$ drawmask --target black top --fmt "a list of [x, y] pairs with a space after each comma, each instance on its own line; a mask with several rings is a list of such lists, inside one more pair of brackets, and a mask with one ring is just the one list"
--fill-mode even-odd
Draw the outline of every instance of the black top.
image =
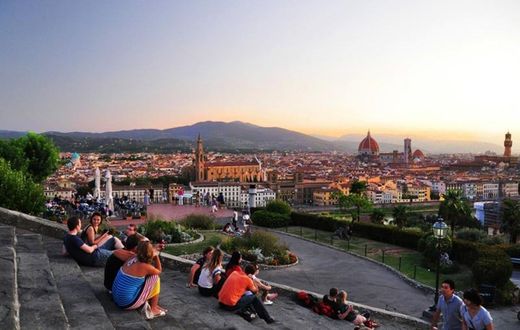
[[85, 244], [81, 238], [76, 235], [67, 234], [64, 239], [64, 244], [65, 248], [75, 261], [82, 265], [90, 266], [94, 266], [94, 258], [93, 254], [90, 254], [82, 250], [80, 247]]
[[194, 275], [193, 283], [198, 283], [198, 282], [202, 268], [206, 261], [206, 259], [205, 257], [201, 257], [195, 262], [200, 266], [197, 270]]
[[118, 258], [113, 254], [111, 254], [107, 261], [105, 266], [104, 279], [104, 285], [106, 289], [111, 291], [112, 290], [112, 286], [116, 276], [120, 268], [123, 266], [124, 262]]

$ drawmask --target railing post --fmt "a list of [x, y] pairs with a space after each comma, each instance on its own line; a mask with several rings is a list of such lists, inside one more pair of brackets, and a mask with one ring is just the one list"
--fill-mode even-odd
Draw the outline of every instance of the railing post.
[[385, 251], [386, 250], [382, 249], [382, 262], [384, 265], [385, 261]]
[[413, 278], [415, 281], [417, 272], [417, 267], [418, 266], [414, 265], [414, 271]]
[[303, 236], [302, 230], [302, 226], [300, 226], [300, 236]]
[[367, 244], [365, 244], [365, 258], [367, 255]]
[[315, 238], [315, 241], [317, 241], [317, 229], [315, 229], [315, 236], [314, 234]]
[[399, 260], [398, 270], [401, 271], [401, 268], [402, 258], [400, 255]]
[[351, 250], [350, 249], [350, 239], [348, 239], [347, 242], [347, 251]]

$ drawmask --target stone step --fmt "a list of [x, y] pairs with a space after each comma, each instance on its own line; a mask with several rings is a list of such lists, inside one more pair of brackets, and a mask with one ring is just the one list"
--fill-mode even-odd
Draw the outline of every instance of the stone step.
[[44, 245], [57, 286], [60, 297], [71, 329], [97, 329], [114, 329], [113, 325], [101, 304], [97, 299], [88, 282], [85, 278], [78, 264], [71, 258], [62, 255], [62, 243], [56, 240], [43, 237]]
[[0, 229], [0, 291], [0, 323], [4, 329], [20, 329], [19, 318], [19, 308], [17, 292], [16, 271], [16, 253], [14, 248], [15, 242], [15, 231], [14, 227], [6, 226], [1, 226]]
[[124, 311], [118, 308], [112, 300], [112, 298], [104, 286], [104, 272], [103, 268], [97, 268], [81, 266], [81, 270], [94, 295], [99, 302], [113, 324], [115, 325], [116, 329], [151, 329], [149, 322], [137, 311]]
[[16, 234], [16, 241], [17, 273], [18, 295], [20, 306], [20, 325], [21, 329], [69, 329], [68, 323], [58, 291], [55, 280], [50, 267], [49, 260], [43, 248], [42, 240], [40, 234]]

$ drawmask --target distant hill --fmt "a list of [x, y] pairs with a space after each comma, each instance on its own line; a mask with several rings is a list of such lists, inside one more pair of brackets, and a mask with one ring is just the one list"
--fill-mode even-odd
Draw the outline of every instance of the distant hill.
[[[44, 133], [52, 137], [60, 147], [65, 143], [67, 148], [84, 144], [92, 147], [98, 139], [113, 139], [111, 143], [121, 144], [121, 140], [137, 140], [132, 144], [141, 143], [146, 145], [153, 141], [169, 141], [177, 145], [182, 141], [188, 142], [190, 145], [194, 145], [196, 138], [200, 133], [206, 148], [225, 151], [256, 150], [305, 151], [334, 151], [335, 145], [330, 142], [297, 132], [277, 127], [263, 127], [237, 121], [227, 123], [221, 122], [206, 121], [186, 126], [162, 130], [148, 129], [142, 129], [100, 133], [78, 132], [71, 132], [67, 133], [53, 132]], [[109, 140], [99, 141], [106, 145]], [[64, 138], [71, 138], [74, 140], [68, 140]]]
[[[194, 147], [196, 139], [199, 133], [204, 141], [204, 145], [208, 150], [228, 152], [289, 151], [338, 151], [352, 153], [356, 153], [359, 143], [366, 136], [362, 134], [348, 134], [334, 140], [329, 137], [320, 138], [277, 127], [263, 127], [238, 121], [228, 122], [206, 121], [191, 125], [161, 130], [155, 129], [139, 129], [98, 133], [84, 132], [44, 132], [64, 151], [89, 152], [156, 152], [165, 153], [183, 150], [188, 151]], [[503, 149], [500, 145], [477, 141], [439, 140], [412, 138], [412, 149], [420, 149], [426, 153], [482, 153], [488, 150], [501, 153]], [[372, 134], [380, 146], [380, 152], [389, 152], [403, 149], [403, 137], [396, 135]], [[0, 129], [0, 138], [16, 138], [27, 133]]]

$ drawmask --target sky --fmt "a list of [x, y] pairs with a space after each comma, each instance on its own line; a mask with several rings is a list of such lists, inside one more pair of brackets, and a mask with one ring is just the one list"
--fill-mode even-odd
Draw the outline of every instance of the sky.
[[276, 126], [316, 135], [337, 136], [371, 131], [373, 135], [383, 134], [477, 140], [500, 143], [506, 131], [520, 136], [520, 75], [520, 1], [443, 1], [396, 0], [392, 1], [302, 1], [196, 1], [18, 1], [2, 0], [0, 6], [0, 129], [42, 131], [109, 131], [140, 128], [170, 128], [207, 120], [222, 121], [238, 120], [264, 126]]

